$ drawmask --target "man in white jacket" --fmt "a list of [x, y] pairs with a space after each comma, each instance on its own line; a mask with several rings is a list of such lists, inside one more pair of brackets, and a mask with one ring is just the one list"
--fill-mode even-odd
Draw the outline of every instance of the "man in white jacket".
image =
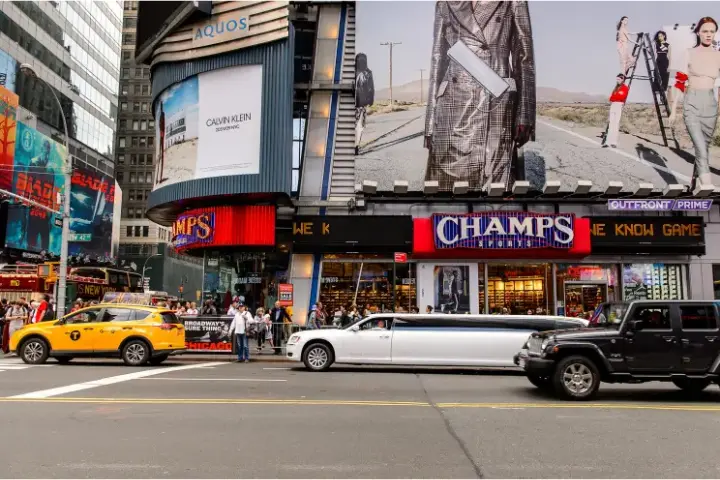
[[247, 328], [254, 320], [248, 311], [246, 306], [241, 304], [235, 313], [230, 328], [230, 332], [235, 340], [238, 356], [238, 362], [249, 362], [249, 350], [247, 334]]

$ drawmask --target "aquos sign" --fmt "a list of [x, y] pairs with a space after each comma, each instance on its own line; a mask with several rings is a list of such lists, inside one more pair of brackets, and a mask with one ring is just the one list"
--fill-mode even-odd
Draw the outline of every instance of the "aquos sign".
[[172, 230], [172, 243], [175, 248], [191, 248], [196, 245], [211, 243], [214, 239], [215, 227], [215, 212], [203, 212], [199, 213], [188, 214], [179, 216], [173, 225]]
[[196, 48], [200, 46], [215, 44], [233, 40], [237, 38], [249, 35], [250, 20], [248, 16], [240, 14], [236, 11], [223, 15], [216, 16], [211, 20], [203, 23], [197, 24], [193, 28], [192, 45]]
[[573, 246], [575, 217], [571, 214], [554, 215], [519, 212], [485, 212], [459, 215], [445, 214], [435, 214], [432, 218], [435, 249], [520, 249], [543, 248], [569, 249]]

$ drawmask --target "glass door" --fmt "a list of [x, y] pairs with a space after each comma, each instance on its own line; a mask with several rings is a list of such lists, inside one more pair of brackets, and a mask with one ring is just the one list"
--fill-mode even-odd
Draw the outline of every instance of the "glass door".
[[608, 295], [608, 287], [606, 283], [578, 283], [566, 282], [564, 295], [565, 303], [565, 310], [564, 315], [570, 317], [577, 317], [589, 319], [592, 314], [599, 305], [607, 301]]

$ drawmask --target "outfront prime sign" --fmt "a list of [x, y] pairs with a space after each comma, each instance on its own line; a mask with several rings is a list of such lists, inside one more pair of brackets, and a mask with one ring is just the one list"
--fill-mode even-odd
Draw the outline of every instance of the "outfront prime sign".
[[441, 249], [467, 248], [472, 249], [512, 249], [547, 248], [568, 249], [573, 246], [575, 217], [571, 214], [556, 215], [521, 212], [484, 212], [479, 213], [455, 215], [451, 214], [434, 214], [432, 219], [435, 247]]
[[608, 200], [608, 210], [613, 211], [652, 211], [656, 212], [677, 211], [709, 211], [713, 203], [713, 199], [646, 199], [640, 200], [619, 199], [615, 200]]

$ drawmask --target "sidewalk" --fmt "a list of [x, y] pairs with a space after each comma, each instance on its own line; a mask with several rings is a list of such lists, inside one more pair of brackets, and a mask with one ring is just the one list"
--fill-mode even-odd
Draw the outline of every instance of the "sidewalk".
[[[237, 361], [237, 355], [230, 353], [186, 353], [178, 355], [172, 356], [167, 361], [172, 362], [223, 362], [221, 361], [233, 362]], [[269, 350], [259, 353], [251, 350], [250, 355], [251, 362], [257, 361], [266, 362], [291, 363], [297, 363], [285, 358], [284, 348], [282, 354], [275, 355]]]

